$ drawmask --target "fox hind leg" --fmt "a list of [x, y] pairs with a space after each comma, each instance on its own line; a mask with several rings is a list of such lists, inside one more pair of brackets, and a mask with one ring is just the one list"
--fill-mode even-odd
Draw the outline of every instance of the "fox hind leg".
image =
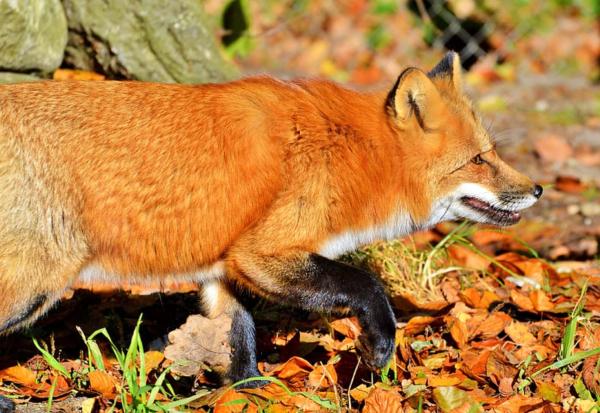
[[[209, 318], [215, 318], [224, 313], [231, 318], [232, 324], [229, 336], [229, 343], [232, 350], [230, 367], [226, 379], [232, 383], [247, 379], [262, 376], [257, 367], [255, 331], [254, 321], [251, 314], [238, 298], [240, 294], [233, 285], [229, 284], [226, 280], [211, 280], [202, 285], [202, 306], [204, 314]], [[261, 380], [253, 380], [238, 386], [247, 388], [262, 386], [268, 382]]]

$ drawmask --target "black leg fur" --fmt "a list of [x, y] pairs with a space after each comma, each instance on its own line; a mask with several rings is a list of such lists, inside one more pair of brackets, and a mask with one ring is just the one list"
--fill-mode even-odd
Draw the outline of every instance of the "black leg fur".
[[[280, 300], [287, 305], [298, 307], [311, 311], [328, 312], [349, 312], [357, 316], [363, 330], [363, 335], [360, 340], [363, 348], [363, 359], [372, 368], [382, 368], [387, 362], [393, 353], [395, 341], [395, 316], [380, 282], [368, 272], [343, 263], [331, 260], [317, 254], [301, 253], [290, 257], [262, 257], [254, 260], [254, 271], [258, 270], [262, 273], [258, 276], [245, 275], [250, 278], [267, 294]], [[239, 268], [243, 271], [243, 265]]]
[[[240, 304], [233, 315], [232, 326], [230, 334], [230, 344], [232, 348], [232, 363], [227, 377], [234, 383], [252, 377], [260, 377], [261, 375], [257, 368], [256, 352], [255, 327], [253, 319], [250, 313]], [[268, 383], [264, 380], [254, 380], [238, 386], [242, 388], [252, 388], [261, 386]]]

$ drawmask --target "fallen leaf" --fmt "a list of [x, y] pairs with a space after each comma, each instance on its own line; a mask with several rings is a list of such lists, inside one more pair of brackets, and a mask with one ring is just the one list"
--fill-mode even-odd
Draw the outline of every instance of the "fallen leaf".
[[495, 407], [498, 412], [507, 413], [519, 413], [532, 412], [536, 409], [546, 404], [543, 399], [536, 397], [527, 396], [519, 394], [512, 396], [496, 406]]
[[555, 385], [551, 383], [545, 382], [536, 382], [537, 390], [537, 395], [541, 397], [541, 398], [550, 402], [557, 403], [561, 402], [561, 392], [559, 388]]
[[105, 76], [101, 74], [89, 71], [82, 70], [64, 69], [57, 69], [53, 74], [53, 79], [56, 80], [104, 80]]
[[354, 388], [349, 392], [351, 397], [355, 400], [360, 403], [367, 398], [372, 389], [371, 387], [368, 387], [364, 384], [360, 384], [360, 385]]
[[94, 370], [89, 373], [88, 376], [90, 383], [90, 390], [100, 393], [104, 397], [108, 399], [113, 399], [116, 395], [116, 388], [117, 382], [115, 378], [106, 372], [101, 370]]
[[360, 326], [356, 317], [349, 317], [347, 318], [340, 319], [332, 321], [330, 324], [333, 329], [343, 335], [354, 340], [360, 336], [361, 330]]
[[163, 353], [159, 351], [148, 351], [144, 354], [146, 373], [150, 372], [152, 370], [157, 369], [165, 358]]
[[466, 392], [455, 387], [438, 387], [432, 390], [433, 396], [437, 406], [439, 407], [442, 412], [456, 412], [456, 410], [468, 402], [468, 396]]
[[464, 246], [458, 245], [452, 245], [448, 248], [448, 252], [455, 263], [460, 266], [467, 268], [478, 270], [486, 270], [491, 262], [490, 259], [479, 254], [478, 254], [471, 249]]
[[511, 300], [519, 307], [524, 310], [528, 311], [532, 311], [534, 310], [534, 306], [532, 300], [528, 297], [522, 294], [521, 294], [515, 290], [511, 290], [510, 293]]
[[556, 177], [555, 184], [554, 188], [559, 191], [569, 193], [580, 193], [585, 191], [586, 187], [579, 178], [570, 176], [562, 176], [560, 175]]
[[456, 317], [448, 316], [446, 320], [450, 333], [453, 339], [456, 343], [458, 348], [463, 348], [466, 344], [468, 340], [469, 334], [468, 329], [466, 323]]
[[230, 365], [231, 349], [229, 345], [229, 333], [231, 329], [232, 319], [226, 313], [212, 319], [198, 315], [191, 315], [181, 327], [169, 333], [168, 338], [170, 344], [165, 348], [164, 353], [165, 358], [174, 362], [172, 371], [181, 376], [194, 376], [207, 367], [219, 373], [227, 371]]
[[546, 293], [540, 290], [535, 290], [530, 292], [529, 296], [535, 310], [540, 312], [547, 311], [551, 311], [554, 309], [554, 305], [549, 298]]
[[527, 346], [535, 344], [537, 340], [529, 330], [527, 324], [516, 321], [512, 321], [509, 325], [506, 326], [504, 330], [511, 340], [518, 344], [522, 346]]
[[427, 382], [428, 386], [433, 387], [447, 387], [454, 386], [460, 384], [464, 380], [464, 376], [460, 377], [459, 375], [447, 375], [444, 374], [440, 375], [432, 375], [427, 378]]
[[334, 364], [327, 364], [325, 365], [317, 365], [309, 374], [308, 379], [308, 383], [313, 387], [323, 388], [327, 388], [337, 384], [337, 375]]
[[13, 366], [0, 371], [0, 379], [9, 381], [27, 386], [31, 386], [36, 384], [36, 373], [24, 366], [18, 365], [17, 366]]
[[471, 337], [481, 336], [483, 338], [492, 338], [497, 336], [513, 319], [507, 314], [503, 312], [498, 311], [489, 314], [481, 323], [470, 322], [466, 324], [471, 332]]
[[549, 162], [558, 162], [563, 163], [574, 155], [574, 150], [564, 137], [553, 134], [549, 134], [534, 140], [534, 146], [535, 150], [542, 160]]
[[423, 331], [437, 319], [430, 316], [413, 316], [404, 327], [404, 333], [408, 336], [412, 336], [420, 333]]
[[462, 351], [462, 362], [460, 369], [468, 376], [480, 382], [486, 382], [486, 371], [488, 358], [489, 358], [492, 350], [486, 349], [482, 350], [473, 348], [469, 348]]
[[512, 394], [512, 386], [517, 373], [517, 369], [509, 363], [503, 355], [498, 351], [493, 351], [487, 361], [486, 366], [486, 371], [487, 375], [498, 388], [499, 392], [504, 396]]
[[388, 390], [380, 388], [374, 388], [369, 395], [364, 401], [365, 405], [362, 411], [364, 413], [382, 413], [399, 412], [403, 411], [402, 406], [402, 398], [396, 389], [390, 389]]
[[96, 405], [96, 399], [94, 398], [86, 398], [81, 404], [81, 413], [93, 413], [94, 410]]
[[258, 412], [258, 408], [255, 403], [248, 399], [244, 393], [233, 390], [229, 390], [222, 395], [217, 401], [214, 407], [213, 413], [253, 413]]

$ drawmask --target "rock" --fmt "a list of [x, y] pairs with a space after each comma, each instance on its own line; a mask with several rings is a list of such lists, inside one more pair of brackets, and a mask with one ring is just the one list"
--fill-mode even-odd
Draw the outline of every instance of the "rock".
[[33, 75], [24, 74], [11, 72], [0, 72], [0, 84], [5, 83], [18, 83], [36, 81], [41, 80], [41, 79]]
[[16, 72], [33, 71], [51, 72], [61, 64], [65, 47], [67, 42], [67, 24], [62, 5], [60, 0], [14, 0], [12, 1], [0, 1], [0, 53], [0, 68]]
[[194, 0], [184, 0], [169, 2], [161, 0], [63, 0], [69, 24], [69, 40], [64, 61], [75, 68], [92, 71], [101, 71], [111, 78], [126, 78], [149, 81], [195, 83], [227, 80], [235, 75], [233, 68], [222, 58], [200, 1]]

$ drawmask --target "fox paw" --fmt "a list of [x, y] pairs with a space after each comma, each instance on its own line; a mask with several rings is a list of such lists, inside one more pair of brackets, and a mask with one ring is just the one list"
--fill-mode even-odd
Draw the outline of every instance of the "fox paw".
[[363, 360], [369, 369], [374, 370], [378, 370], [384, 367], [392, 357], [395, 347], [395, 337], [381, 334], [375, 336], [370, 338], [364, 335], [359, 336], [358, 346], [362, 356]]

